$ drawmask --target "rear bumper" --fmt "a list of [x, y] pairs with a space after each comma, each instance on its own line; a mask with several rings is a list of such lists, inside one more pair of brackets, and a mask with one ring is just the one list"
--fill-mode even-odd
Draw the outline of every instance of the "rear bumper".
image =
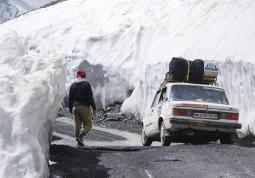
[[230, 132], [232, 132], [237, 129], [239, 129], [241, 128], [241, 124], [237, 123], [228, 123], [224, 122], [214, 121], [202, 120], [204, 121], [199, 120], [195, 120], [175, 118], [171, 118], [170, 121], [170, 128], [168, 129], [187, 129], [187, 128], [199, 130], [210, 131]]

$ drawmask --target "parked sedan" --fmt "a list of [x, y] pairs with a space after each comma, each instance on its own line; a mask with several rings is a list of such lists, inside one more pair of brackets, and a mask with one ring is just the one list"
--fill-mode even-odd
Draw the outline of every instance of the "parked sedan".
[[142, 141], [143, 145], [148, 146], [152, 144], [152, 141], [160, 141], [163, 146], [167, 146], [171, 144], [171, 142], [202, 142], [215, 141], [219, 138], [221, 143], [228, 144], [232, 142], [232, 138], [231, 136], [236, 130], [241, 128], [241, 124], [238, 122], [239, 116], [239, 112], [238, 108], [231, 106], [223, 89], [217, 86], [199, 84], [181, 83], [167, 83], [164, 88], [157, 91], [153, 101], [149, 109], [145, 114], [143, 118]]

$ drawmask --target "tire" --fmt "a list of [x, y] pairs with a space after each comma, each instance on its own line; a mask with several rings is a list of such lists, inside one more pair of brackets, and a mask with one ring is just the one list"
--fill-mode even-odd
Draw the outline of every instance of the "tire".
[[231, 134], [224, 134], [220, 135], [220, 143], [223, 144], [232, 144], [233, 143], [232, 136]]
[[151, 146], [152, 142], [152, 140], [146, 136], [144, 128], [143, 127], [141, 137], [141, 141], [144, 147], [145, 146]]
[[161, 145], [164, 146], [170, 146], [171, 142], [171, 140], [169, 136], [166, 136], [167, 131], [165, 127], [163, 120], [161, 123], [160, 132], [160, 137]]

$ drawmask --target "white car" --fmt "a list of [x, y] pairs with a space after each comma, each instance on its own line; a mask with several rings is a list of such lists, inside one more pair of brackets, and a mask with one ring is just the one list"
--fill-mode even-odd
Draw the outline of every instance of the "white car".
[[142, 143], [145, 146], [150, 146], [153, 141], [161, 141], [162, 146], [167, 146], [171, 144], [171, 142], [190, 142], [194, 141], [199, 143], [211, 141], [215, 141], [219, 138], [221, 143], [228, 144], [232, 142], [232, 138], [231, 136], [236, 130], [241, 128], [241, 124], [238, 123], [239, 115], [239, 111], [237, 107], [230, 106], [224, 90], [222, 88], [215, 86], [201, 84], [181, 83], [167, 83], [164, 88], [158, 90], [148, 112], [145, 113], [143, 118]]

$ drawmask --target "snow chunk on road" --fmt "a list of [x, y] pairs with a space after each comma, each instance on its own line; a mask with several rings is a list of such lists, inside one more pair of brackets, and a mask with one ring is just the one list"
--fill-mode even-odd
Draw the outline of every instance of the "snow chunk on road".
[[15, 34], [6, 34], [6, 38], [0, 38], [0, 64], [1, 68], [0, 79], [0, 123], [1, 127], [0, 134], [0, 177], [9, 177], [16, 178], [25, 177], [29, 178], [34, 177], [47, 177], [49, 172], [48, 169], [48, 154], [51, 135], [51, 125], [55, 118], [64, 94], [65, 86], [65, 65], [61, 58], [53, 58], [36, 55], [28, 52], [24, 39]]

